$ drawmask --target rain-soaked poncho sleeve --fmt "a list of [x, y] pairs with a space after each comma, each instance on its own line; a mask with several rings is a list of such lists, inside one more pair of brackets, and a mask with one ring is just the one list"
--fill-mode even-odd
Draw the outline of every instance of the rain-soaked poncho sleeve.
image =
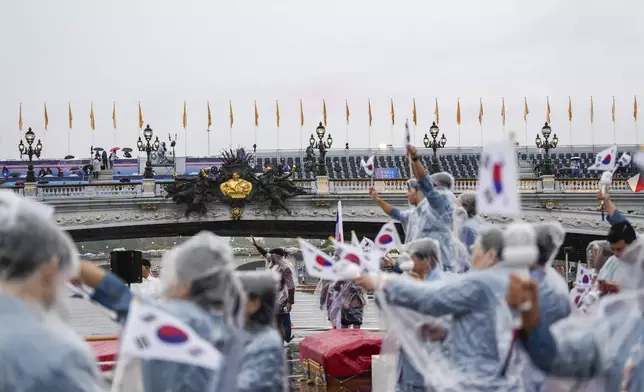
[[[558, 335], [556, 340], [546, 321], [540, 318], [535, 329], [528, 334], [521, 337], [521, 341], [532, 361], [539, 369], [551, 375], [566, 377], [572, 377], [580, 379], [587, 379], [595, 376], [599, 373], [601, 366], [600, 350], [597, 345], [590, 324], [587, 328], [577, 329], [559, 329], [563, 333]], [[565, 323], [566, 319], [560, 321]]]
[[617, 208], [612, 215], [607, 215], [607, 222], [612, 225], [613, 224], [618, 223], [623, 221], [627, 221], [627, 220], [623, 214]]
[[474, 279], [460, 279], [447, 283], [439, 281], [429, 282], [419, 282], [406, 277], [391, 277], [385, 288], [386, 298], [391, 304], [410, 309], [420, 313], [435, 316], [442, 316], [451, 314], [456, 316], [470, 312], [474, 309], [480, 309], [486, 306], [489, 298], [484, 292], [484, 287]]
[[428, 172], [423, 179], [418, 181], [422, 192], [428, 201], [432, 209], [440, 216], [450, 212], [451, 208], [451, 201], [443, 193], [439, 192], [433, 184]]
[[409, 220], [410, 215], [413, 213], [413, 209], [410, 209], [402, 210], [396, 207], [393, 207], [389, 215], [392, 219], [399, 221], [405, 228]]
[[128, 313], [129, 308], [133, 295], [130, 290], [121, 279], [109, 271], [91, 296], [91, 299], [103, 306], [113, 311], [117, 314], [117, 319], [119, 323], [124, 323]]
[[241, 369], [237, 377], [237, 392], [252, 392], [256, 391], [267, 392], [280, 392], [284, 390], [286, 370], [286, 365], [282, 340], [278, 332], [273, 327], [265, 327], [258, 331], [251, 331], [251, 337], [244, 350], [242, 365]]

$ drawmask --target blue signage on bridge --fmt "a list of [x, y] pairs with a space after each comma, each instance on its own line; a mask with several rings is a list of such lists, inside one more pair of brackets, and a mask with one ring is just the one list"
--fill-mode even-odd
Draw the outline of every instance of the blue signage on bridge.
[[376, 176], [374, 177], [381, 179], [395, 179], [399, 178], [399, 172], [398, 168], [376, 168]]

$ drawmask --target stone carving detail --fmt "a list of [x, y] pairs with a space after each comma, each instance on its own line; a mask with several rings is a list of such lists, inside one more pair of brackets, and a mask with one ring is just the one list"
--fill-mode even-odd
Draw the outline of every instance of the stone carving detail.
[[234, 209], [232, 216], [236, 219], [242, 218], [240, 211], [247, 203], [266, 201], [270, 202], [269, 210], [275, 214], [280, 210], [290, 213], [285, 201], [296, 196], [308, 194], [305, 189], [295, 184], [290, 178], [294, 171], [285, 174], [281, 165], [276, 168], [270, 168], [257, 177], [251, 164], [254, 162], [254, 155], [245, 153], [244, 149], [224, 151], [221, 157], [223, 163], [221, 167], [213, 167], [201, 170], [197, 178], [186, 176], [177, 177], [173, 183], [166, 186], [167, 198], [171, 198], [178, 204], [187, 204], [185, 215], [189, 216], [192, 211], [202, 215], [206, 213], [206, 205], [214, 201], [219, 201]]

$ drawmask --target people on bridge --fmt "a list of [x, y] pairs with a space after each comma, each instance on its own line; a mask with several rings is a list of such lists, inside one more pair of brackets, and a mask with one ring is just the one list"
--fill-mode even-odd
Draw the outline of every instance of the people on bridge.
[[53, 209], [17, 195], [9, 191], [0, 191], [0, 293], [0, 391], [58, 392], [86, 392], [103, 391], [103, 383], [99, 376], [94, 356], [86, 344], [68, 324], [70, 313], [65, 283], [77, 274], [79, 263], [76, 247], [69, 236], [58, 227], [53, 217]]
[[253, 392], [257, 391], [274, 392], [281, 392], [285, 390], [286, 376], [286, 364], [282, 339], [277, 329], [276, 320], [276, 288], [280, 282], [280, 277], [272, 271], [245, 271], [237, 273], [246, 294], [246, 320], [245, 329], [249, 335], [245, 345], [242, 363], [237, 379], [237, 392]]
[[267, 260], [267, 269], [272, 270], [280, 276], [280, 283], [277, 289], [277, 318], [278, 326], [285, 342], [290, 342], [293, 338], [291, 330], [291, 319], [290, 314], [294, 301], [295, 293], [294, 268], [291, 262], [287, 260], [288, 254], [283, 248], [275, 248], [268, 251], [259, 245], [253, 236], [251, 238], [252, 243], [257, 250]]
[[[134, 366], [139, 361], [134, 358], [124, 358], [118, 363], [123, 369], [122, 377], [114, 380], [118, 390], [123, 391], [135, 390], [136, 385], [142, 385], [145, 392], [160, 391], [202, 391], [206, 390], [235, 391], [236, 377], [242, 363], [245, 338], [242, 333], [244, 322], [244, 293], [235, 271], [236, 265], [232, 249], [227, 241], [209, 232], [202, 232], [163, 255], [161, 280], [163, 301], [149, 303], [183, 322], [202, 338], [211, 343], [226, 358], [217, 370], [165, 360], [140, 359], [140, 366]], [[125, 284], [115, 275], [89, 262], [82, 262], [79, 279], [94, 290], [91, 299], [115, 312], [120, 322], [125, 323], [134, 296]]]

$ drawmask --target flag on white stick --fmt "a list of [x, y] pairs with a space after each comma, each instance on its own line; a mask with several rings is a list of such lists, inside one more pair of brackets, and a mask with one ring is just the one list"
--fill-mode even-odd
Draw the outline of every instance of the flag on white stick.
[[392, 250], [397, 249], [401, 246], [401, 241], [397, 230], [395, 226], [394, 222], [389, 222], [382, 226], [380, 231], [376, 237], [374, 242], [376, 250], [380, 251], [383, 255], [386, 254]]
[[127, 320], [121, 337], [120, 358], [130, 357], [161, 360], [172, 362], [184, 363], [209, 369], [216, 370], [220, 368], [223, 356], [211, 343], [202, 338], [187, 325], [173, 316], [156, 307], [135, 300], [131, 303]]
[[339, 242], [344, 242], [343, 231], [342, 210], [341, 201], [338, 201], [337, 205], [336, 216], [335, 236], [335, 240]]
[[513, 146], [510, 141], [503, 141], [486, 145], [482, 152], [479, 173], [479, 189], [477, 193], [477, 207], [478, 211], [492, 214], [500, 214], [514, 216], [519, 216], [521, 211], [520, 199], [517, 187], [517, 169], [516, 154]]
[[641, 192], [644, 188], [644, 180], [642, 179], [642, 175], [638, 174], [636, 174], [636, 175], [628, 179], [627, 183], [628, 182], [629, 186], [633, 192]]
[[409, 121], [410, 120], [406, 119], [405, 124], [405, 140], [404, 144], [405, 148], [406, 148], [411, 145], [411, 139], [409, 125]]
[[365, 158], [361, 158], [360, 166], [364, 169], [365, 173], [370, 177], [373, 176], [374, 170], [374, 156], [370, 156], [366, 162], [364, 159]]
[[335, 260], [334, 259], [306, 241], [301, 239], [298, 239], [303, 259], [307, 272], [310, 276], [320, 278], [320, 279], [333, 281], [337, 280], [337, 275], [336, 271], [337, 269]]
[[622, 153], [622, 154], [617, 162], [616, 166], [621, 167], [627, 167], [631, 162], [631, 156], [627, 153]]
[[362, 270], [367, 268], [368, 260], [367, 256], [362, 251], [360, 248], [352, 245], [333, 241], [335, 247], [337, 262], [337, 268], [336, 272], [339, 279], [345, 280], [346, 279], [354, 279], [360, 276]]
[[587, 169], [591, 170], [613, 171], [616, 165], [617, 161], [617, 146], [612, 146], [596, 154], [596, 160], [594, 164]]
[[355, 231], [352, 230], [351, 233], [351, 245], [360, 249], [362, 250], [360, 241], [359, 241]]

